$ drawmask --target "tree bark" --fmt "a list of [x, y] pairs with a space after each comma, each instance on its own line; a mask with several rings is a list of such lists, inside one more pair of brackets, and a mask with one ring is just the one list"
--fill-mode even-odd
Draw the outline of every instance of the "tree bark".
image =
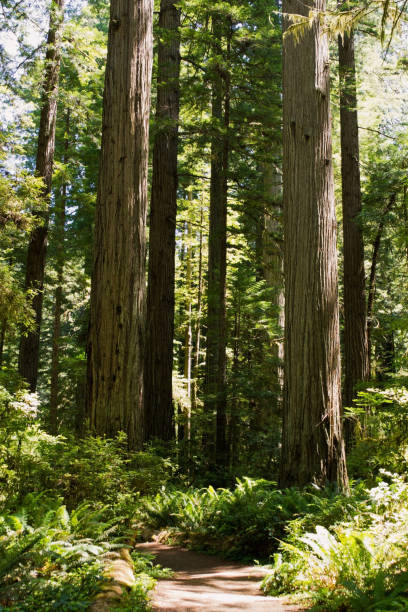
[[[66, 212], [67, 184], [64, 183], [61, 190], [61, 195], [60, 202], [56, 203], [55, 225], [56, 253], [57, 286], [55, 290], [53, 330], [52, 341], [51, 374], [50, 393], [50, 425], [51, 433], [55, 434], [58, 429], [58, 406], [59, 384], [59, 365], [61, 333], [61, 325], [63, 290], [63, 278], [65, 258], [65, 230]], [[67, 109], [65, 127], [64, 156], [63, 161], [65, 165], [68, 161], [69, 133], [70, 129], [70, 113]]]
[[18, 367], [20, 375], [27, 381], [32, 392], [36, 390], [38, 377], [40, 336], [42, 313], [44, 278], [47, 243], [49, 212], [49, 201], [51, 190], [55, 143], [55, 133], [60, 67], [60, 48], [64, 9], [64, 0], [53, 0], [51, 4], [44, 77], [36, 162], [36, 175], [43, 179], [42, 198], [44, 205], [42, 209], [35, 212], [38, 224], [32, 232], [30, 238], [27, 255], [25, 284], [26, 290], [35, 290], [31, 305], [35, 314], [35, 329], [22, 336], [20, 343]]
[[[284, 302], [283, 255], [283, 246], [280, 241], [282, 233], [282, 229], [278, 214], [281, 207], [282, 178], [280, 169], [271, 163], [264, 166], [264, 188], [267, 201], [267, 209], [264, 215], [264, 225], [262, 235], [262, 245], [261, 252], [263, 275], [267, 284], [273, 291], [274, 308], [276, 308], [278, 329], [284, 330]], [[271, 407], [274, 414], [281, 413], [284, 376], [283, 372], [284, 344], [282, 340], [278, 338], [272, 344], [272, 355], [274, 359], [273, 369], [271, 373], [271, 381], [275, 399]]]
[[112, 0], [111, 5], [103, 109], [102, 147], [96, 211], [94, 263], [91, 291], [90, 326], [88, 349], [86, 408], [92, 430], [99, 435], [115, 436], [121, 430], [127, 434], [129, 448], [139, 448], [144, 440], [143, 421], [143, 359], [145, 322], [145, 234], [147, 203], [147, 181], [152, 50], [152, 0]]
[[[341, 419], [341, 391], [336, 226], [332, 161], [329, 86], [330, 75], [327, 36], [322, 32], [317, 17], [311, 27], [303, 34], [298, 43], [290, 33], [284, 38], [283, 59], [283, 162], [285, 306], [285, 377], [283, 431], [280, 486], [303, 485], [312, 481], [323, 486], [327, 481], [336, 482], [343, 488], [348, 487]], [[304, 3], [299, 0], [283, 0], [283, 13], [308, 15], [310, 8], [324, 10], [324, 0]], [[285, 18], [285, 30], [291, 23]]]
[[[343, 404], [350, 407], [355, 396], [355, 387], [358, 382], [367, 380], [369, 367], [368, 358], [365, 283], [364, 258], [364, 245], [362, 231], [358, 218], [362, 208], [360, 178], [356, 78], [354, 50], [354, 35], [352, 31], [338, 38], [339, 62], [341, 153], [343, 227], [344, 289], [344, 347], [345, 369]], [[351, 421], [346, 421], [345, 429], [347, 440], [351, 440], [353, 436]]]
[[160, 36], [158, 52], [157, 103], [156, 109], [157, 131], [154, 141], [153, 158], [153, 170], [150, 217], [147, 307], [147, 332], [145, 358], [145, 417], [146, 425], [145, 436], [146, 440], [157, 437], [162, 440], [172, 440], [175, 434], [172, 388], [174, 322], [175, 235], [177, 204], [177, 187], [178, 183], [177, 166], [179, 103], [180, 37], [179, 33], [180, 19], [179, 10], [172, 0], [161, 0], [159, 22]]
[[[228, 132], [229, 122], [229, 85], [227, 73], [218, 64], [214, 66], [212, 78], [212, 117], [216, 126], [211, 143], [211, 167], [208, 260], [207, 325], [205, 398], [205, 409], [208, 415], [215, 414], [216, 421], [215, 440], [215, 464], [222, 467], [227, 464], [226, 413], [226, 261], [227, 247], [226, 243], [227, 229], [227, 181], [229, 146]], [[223, 17], [215, 14], [212, 19], [212, 31], [214, 42], [214, 55], [219, 57], [223, 54], [222, 43], [225, 26]]]

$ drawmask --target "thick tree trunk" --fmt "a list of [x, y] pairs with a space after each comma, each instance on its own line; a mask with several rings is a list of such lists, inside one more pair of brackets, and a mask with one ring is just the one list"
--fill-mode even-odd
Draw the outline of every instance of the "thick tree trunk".
[[371, 336], [373, 319], [373, 315], [375, 295], [376, 274], [377, 268], [379, 251], [387, 215], [394, 206], [396, 199], [396, 194], [392, 193], [382, 213], [377, 230], [373, 245], [372, 257], [370, 271], [368, 288], [367, 309], [367, 337], [369, 366], [369, 373], [371, 376], [371, 361], [372, 345]]
[[[211, 143], [211, 166], [208, 262], [207, 340], [206, 351], [205, 409], [208, 415], [216, 414], [215, 446], [215, 464], [221, 467], [227, 463], [226, 414], [226, 282], [227, 191], [229, 104], [229, 87], [228, 78], [220, 65], [216, 65], [213, 70], [212, 83], [212, 117], [217, 127]], [[214, 14], [213, 22], [214, 54], [220, 57], [222, 53], [222, 41], [224, 30], [224, 18]]]
[[50, 17], [45, 64], [45, 68], [36, 161], [36, 175], [42, 178], [44, 183], [42, 194], [44, 208], [36, 212], [38, 224], [31, 234], [27, 255], [25, 285], [26, 289], [36, 291], [31, 304], [35, 314], [35, 329], [22, 336], [19, 349], [19, 373], [28, 382], [31, 391], [35, 391], [37, 386], [39, 359], [40, 332], [42, 317], [43, 291], [48, 229], [49, 209], [49, 200], [51, 189], [55, 142], [55, 133], [60, 66], [60, 48], [64, 9], [64, 0], [53, 0], [50, 9]]
[[[362, 231], [358, 218], [362, 208], [360, 178], [356, 81], [354, 49], [354, 34], [345, 34], [338, 39], [339, 59], [341, 148], [343, 228], [344, 277], [344, 343], [345, 373], [343, 402], [345, 406], [351, 406], [355, 395], [355, 387], [358, 382], [368, 380], [368, 360], [364, 258], [364, 247]], [[352, 439], [353, 435], [351, 421], [346, 422], [347, 440]]]
[[153, 159], [153, 170], [150, 219], [147, 308], [147, 332], [145, 358], [145, 440], [153, 438], [168, 440], [174, 438], [174, 412], [172, 400], [173, 343], [174, 331], [175, 230], [177, 207], [177, 166], [179, 99], [180, 43], [179, 29], [180, 21], [179, 11], [172, 0], [161, 0], [159, 21], [160, 37], [158, 53], [157, 104], [156, 110], [157, 132], [154, 140]]
[[143, 389], [143, 348], [145, 321], [145, 233], [147, 202], [147, 166], [152, 54], [152, 0], [112, 0], [111, 5], [103, 110], [103, 122], [101, 160], [96, 211], [94, 263], [92, 279], [86, 403], [91, 429], [98, 434], [112, 436], [121, 431], [127, 432], [129, 448], [140, 447], [144, 439], [142, 395]]
[[[283, 161], [285, 304], [285, 377], [283, 435], [280, 480], [281, 486], [303, 485], [312, 481], [322, 486], [328, 481], [336, 482], [343, 488], [348, 487], [341, 419], [341, 394], [336, 227], [332, 162], [329, 87], [330, 74], [327, 36], [323, 34], [317, 18], [312, 27], [303, 34], [297, 43], [289, 33], [284, 39], [283, 70], [283, 144]], [[299, 0], [284, 0], [283, 13], [308, 15], [310, 8], [324, 10], [324, 0], [304, 4]]]

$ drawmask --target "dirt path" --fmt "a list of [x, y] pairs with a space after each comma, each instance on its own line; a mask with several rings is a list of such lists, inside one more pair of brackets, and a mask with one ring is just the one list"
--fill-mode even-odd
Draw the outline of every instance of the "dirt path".
[[152, 599], [153, 609], [170, 612], [190, 612], [206, 610], [212, 612], [243, 610], [258, 612], [278, 612], [301, 611], [297, 606], [285, 604], [283, 599], [264, 597], [259, 590], [259, 583], [266, 571], [256, 567], [242, 565], [224, 560], [218, 557], [201, 554], [182, 548], [171, 547], [155, 542], [148, 542], [136, 546], [136, 550], [156, 555], [157, 562], [163, 566], [171, 568], [175, 571], [174, 578], [159, 581], [154, 591]]

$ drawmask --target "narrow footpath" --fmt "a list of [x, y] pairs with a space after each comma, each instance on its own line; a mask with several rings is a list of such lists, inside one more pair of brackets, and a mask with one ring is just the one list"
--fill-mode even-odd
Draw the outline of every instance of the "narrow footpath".
[[154, 554], [158, 563], [164, 567], [170, 567], [175, 573], [174, 578], [159, 580], [152, 596], [152, 609], [164, 612], [190, 612], [206, 610], [210, 612], [245, 610], [256, 612], [301, 612], [299, 607], [285, 603], [283, 599], [263, 596], [258, 585], [266, 573], [264, 569], [251, 566], [246, 566], [224, 560], [218, 557], [198, 553], [182, 548], [171, 547], [157, 542], [149, 542], [136, 545], [136, 551]]

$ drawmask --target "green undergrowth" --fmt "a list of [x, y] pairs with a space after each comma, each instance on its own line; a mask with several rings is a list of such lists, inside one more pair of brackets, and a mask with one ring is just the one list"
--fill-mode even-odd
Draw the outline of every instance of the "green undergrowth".
[[[118, 525], [115, 520], [107, 519], [105, 509], [93, 510], [85, 503], [69, 514], [64, 505], [55, 505], [46, 509], [44, 500], [27, 499], [27, 505], [14, 514], [3, 514], [0, 519], [0, 610], [33, 612], [45, 612], [57, 610], [67, 612], [87, 609], [106, 583], [103, 572], [106, 557], [115, 549], [124, 545], [123, 536], [117, 535]], [[166, 571], [154, 565], [150, 557], [134, 552], [132, 556], [136, 581], [117, 606], [116, 610], [127, 610], [130, 602], [134, 611], [148, 609], [148, 592], [153, 588], [156, 578], [167, 575]], [[37, 500], [45, 513], [40, 517], [31, 511]]]
[[[129, 452], [124, 434], [112, 440], [88, 436], [76, 441], [71, 434], [52, 436], [42, 427], [41, 408], [35, 395], [22, 392], [11, 394], [0, 385], [0, 610], [36, 612], [86, 610], [105, 584], [103, 573], [105, 558], [116, 548], [126, 546], [132, 534], [130, 527], [134, 509], [140, 497], [155, 491], [166, 483], [174, 472], [170, 462], [151, 452]], [[118, 610], [145, 610], [148, 605], [147, 596], [156, 581], [165, 571], [155, 566], [150, 557], [133, 553], [132, 557], [137, 582], [117, 606]]]
[[[41, 612], [58, 610], [65, 612], [87, 609], [106, 584], [104, 565], [112, 551], [126, 545], [126, 537], [122, 535], [120, 522], [110, 518], [107, 507], [95, 511], [85, 502], [69, 513], [65, 506], [30, 495], [26, 500], [26, 505], [13, 514], [0, 515], [0, 610], [30, 612], [34, 610]], [[157, 578], [172, 576], [171, 571], [154, 564], [153, 556], [132, 551], [131, 557], [136, 581], [115, 606], [114, 610], [135, 611], [148, 609], [148, 593], [154, 586]]]
[[233, 489], [215, 489], [211, 486], [207, 488], [181, 490], [169, 488], [164, 488], [156, 495], [141, 501], [138, 507], [137, 518], [140, 524], [146, 525], [154, 529], [166, 530], [168, 542], [180, 541], [198, 549], [222, 553], [227, 557], [244, 560], [266, 561], [276, 551], [280, 539], [284, 537], [288, 523], [298, 516], [305, 525], [313, 526], [316, 520], [320, 523], [328, 526], [346, 516], [351, 518], [358, 509], [365, 506], [366, 500], [364, 488], [356, 488], [355, 496], [351, 498], [345, 496], [335, 489], [320, 490], [312, 487], [304, 491], [294, 488], [279, 491], [275, 483], [265, 480], [253, 480], [246, 478], [238, 481]]
[[[406, 482], [408, 449], [408, 393], [403, 389], [365, 390], [353, 416], [365, 425], [357, 434], [357, 442], [349, 458], [349, 470], [354, 478], [349, 496], [332, 487], [321, 489], [313, 486], [280, 490], [274, 482], [263, 479], [240, 478], [232, 488], [198, 488], [177, 486], [173, 478], [176, 469], [171, 462], [152, 452], [129, 452], [123, 434], [112, 440], [88, 436], [76, 441], [71, 434], [52, 436], [42, 427], [41, 410], [35, 396], [23, 393], [12, 395], [0, 386], [0, 610], [23, 611], [86, 610], [104, 585], [103, 569], [106, 556], [133, 539], [135, 529], [161, 530], [167, 543], [182, 543], [192, 548], [239, 560], [269, 564], [271, 570], [263, 582], [264, 593], [272, 595], [289, 594], [317, 610], [359, 611], [408, 610], [408, 486]], [[137, 579], [133, 588], [126, 592], [116, 609], [125, 612], [144, 610], [148, 605], [148, 593], [158, 578], [169, 575], [168, 571], [155, 565], [152, 557], [134, 552], [132, 558]]]
[[297, 593], [313, 604], [316, 610], [346, 610], [365, 611], [408, 610], [408, 485], [403, 476], [382, 472], [383, 479], [377, 486], [367, 490], [368, 495], [366, 503], [351, 518], [346, 516], [327, 527], [319, 524], [318, 517], [314, 527], [305, 529], [302, 519], [296, 519], [288, 523], [285, 537], [280, 544], [279, 551], [274, 556], [271, 572], [263, 581], [263, 589], [268, 594]]
[[183, 543], [193, 548], [237, 559], [271, 563], [270, 572], [261, 584], [265, 593], [274, 596], [291, 594], [317, 610], [377, 610], [408, 610], [408, 485], [403, 476], [381, 471], [377, 478], [378, 485], [370, 488], [363, 483], [352, 483], [350, 495], [344, 495], [335, 489], [279, 490], [271, 481], [243, 479], [232, 490], [208, 488], [182, 491], [168, 488], [140, 503], [137, 517], [140, 523], [163, 531], [162, 537], [169, 543]]

